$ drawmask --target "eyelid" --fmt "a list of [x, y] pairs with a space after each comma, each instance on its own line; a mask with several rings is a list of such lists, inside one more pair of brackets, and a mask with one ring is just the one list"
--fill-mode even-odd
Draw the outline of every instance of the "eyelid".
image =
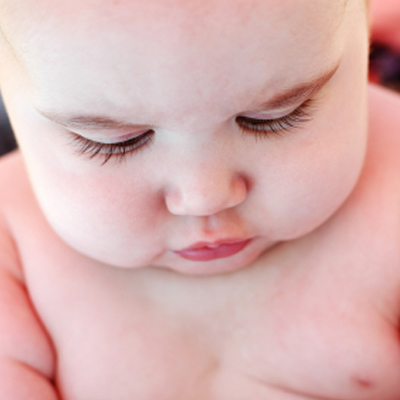
[[243, 113], [240, 116], [251, 119], [260, 120], [276, 120], [284, 117], [289, 115], [302, 106], [307, 100], [303, 102], [289, 108], [270, 111], [263, 110]]
[[289, 113], [279, 118], [267, 119], [257, 119], [246, 116], [240, 116], [236, 117], [236, 122], [243, 133], [255, 135], [257, 137], [269, 137], [273, 135], [280, 135], [286, 132], [302, 127], [302, 125], [306, 123], [312, 119], [312, 115], [315, 110], [315, 99], [308, 99], [299, 106]]
[[[70, 129], [69, 130], [72, 134], [77, 135], [91, 141], [96, 142], [102, 144], [120, 144], [141, 136], [152, 129], [145, 128], [135, 131], [128, 128], [124, 128], [125, 133], [121, 134], [121, 130], [116, 131], [108, 130], [104, 130], [104, 134], [101, 133], [101, 130], [97, 129], [96, 130], [90, 129], [87, 130], [75, 129], [74, 130]], [[86, 136], [94, 136], [90, 138], [90, 139]]]
[[321, 76], [313, 82], [300, 85], [284, 94], [279, 96], [275, 99], [270, 100], [261, 104], [255, 104], [253, 110], [255, 111], [244, 112], [239, 115], [249, 118], [271, 120], [282, 118], [289, 115], [304, 104], [313, 99], [319, 98], [322, 91], [327, 85], [336, 73], [341, 65], [341, 60], [339, 60], [331, 70]]

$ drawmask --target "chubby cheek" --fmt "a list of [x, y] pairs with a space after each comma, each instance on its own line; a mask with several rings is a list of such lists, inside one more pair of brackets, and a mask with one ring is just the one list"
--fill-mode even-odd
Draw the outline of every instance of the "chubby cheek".
[[[65, 136], [62, 130], [38, 116], [25, 97], [17, 91], [9, 92], [7, 98], [20, 148], [23, 154], [33, 188], [45, 217], [58, 235], [73, 248], [93, 258], [116, 265], [129, 266], [147, 262], [149, 254], [154, 254], [154, 247], [160, 247], [160, 240], [157, 234], [165, 216], [162, 198], [155, 195], [155, 191], [147, 179], [128, 163], [101, 166], [101, 161], [79, 158], [71, 144], [71, 139]], [[133, 250], [140, 249], [140, 254]]]
[[[350, 195], [357, 183], [364, 163], [367, 135], [367, 129], [364, 116], [365, 110], [361, 107], [359, 101], [357, 109], [351, 109], [349, 118], [344, 118], [340, 127], [332, 127], [327, 124], [316, 122], [306, 134], [297, 136], [290, 145], [283, 144], [281, 149], [274, 155], [274, 159], [261, 166], [257, 179], [259, 185], [255, 185], [257, 200], [255, 204], [253, 219], [257, 221], [257, 213], [266, 217], [261, 221], [260, 217], [259, 229], [265, 232], [275, 240], [291, 240], [307, 234], [324, 223], [337, 211]], [[324, 115], [323, 121], [333, 121], [333, 115]], [[329, 113], [335, 109], [327, 109], [325, 114]]]
[[[161, 223], [164, 216], [161, 199], [157, 197], [147, 180], [141, 179], [142, 175], [122, 164], [101, 166], [101, 161], [91, 160], [76, 155], [68, 140], [52, 126], [31, 115], [31, 119], [22, 118], [23, 113], [29, 113], [29, 108], [14, 107], [14, 120], [20, 148], [23, 154], [33, 188], [45, 217], [56, 233], [69, 245], [76, 250], [97, 260], [117, 266], [133, 266], [148, 262], [149, 254], [154, 254], [154, 246], [159, 247], [156, 227]], [[139, 253], [134, 249], [141, 249]]]
[[288, 240], [308, 233], [324, 223], [335, 213], [351, 194], [358, 180], [362, 168], [364, 156], [364, 145], [357, 140], [351, 144], [338, 143], [337, 146], [332, 145], [312, 154], [297, 165], [292, 167], [288, 173], [294, 177], [286, 188], [284, 196], [287, 201], [283, 200], [281, 204], [286, 208], [284, 214], [280, 215], [281, 225], [287, 227]]
[[44, 213], [50, 224], [60, 237], [74, 249], [90, 257], [109, 264], [124, 267], [142, 266], [142, 264], [150, 262], [152, 257], [163, 244], [161, 238], [157, 233], [162, 231], [161, 226], [165, 218], [164, 208], [162, 202], [162, 198], [158, 197], [145, 179], [129, 176], [126, 172], [118, 173], [118, 167], [105, 171], [105, 167], [99, 167], [81, 174], [68, 172], [56, 166], [52, 168], [45, 168], [40, 165], [36, 168], [32, 168], [32, 172], [35, 189]]
[[[305, 170], [303, 176], [299, 176], [298, 182], [293, 182], [293, 190], [297, 193], [292, 195], [292, 200], [288, 205], [286, 214], [290, 221], [290, 234], [296, 237], [303, 235], [310, 232], [328, 220], [340, 207], [344, 203], [351, 193], [357, 181], [359, 173], [359, 164], [352, 163], [342, 164], [337, 163], [335, 158], [331, 163], [317, 165], [312, 171]], [[325, 159], [326, 162], [330, 161]]]
[[[365, 84], [359, 77], [351, 86], [344, 78], [335, 87], [326, 98], [328, 103], [320, 112], [314, 123], [310, 125], [309, 134], [283, 155], [285, 161], [281, 174], [276, 180], [279, 196], [275, 198], [277, 221], [277, 225], [286, 228], [282, 233], [283, 239], [290, 239], [298, 237], [315, 229], [329, 219], [341, 206], [351, 194], [359, 179], [364, 163], [367, 141], [367, 113]], [[348, 99], [345, 104], [342, 99]]]

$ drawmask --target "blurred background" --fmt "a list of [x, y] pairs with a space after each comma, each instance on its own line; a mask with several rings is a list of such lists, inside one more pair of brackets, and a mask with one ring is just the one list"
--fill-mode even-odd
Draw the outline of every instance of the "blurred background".
[[[370, 79], [371, 81], [385, 86], [400, 93], [400, 0], [371, 0], [371, 18], [372, 24], [370, 66]], [[0, 94], [0, 156], [9, 152], [16, 148], [16, 144], [13, 135]]]
[[16, 148], [16, 144], [14, 138], [10, 124], [8, 120], [7, 115], [0, 95], [0, 156], [9, 152]]

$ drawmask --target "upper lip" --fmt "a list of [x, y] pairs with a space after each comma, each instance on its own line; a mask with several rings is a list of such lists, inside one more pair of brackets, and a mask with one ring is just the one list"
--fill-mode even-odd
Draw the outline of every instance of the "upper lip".
[[183, 251], [187, 251], [201, 249], [207, 247], [211, 248], [234, 243], [238, 243], [243, 242], [250, 239], [243, 239], [238, 238], [234, 239], [223, 239], [215, 241], [210, 242], [204, 241], [197, 242], [194, 244], [188, 247], [178, 251], [182, 252]]

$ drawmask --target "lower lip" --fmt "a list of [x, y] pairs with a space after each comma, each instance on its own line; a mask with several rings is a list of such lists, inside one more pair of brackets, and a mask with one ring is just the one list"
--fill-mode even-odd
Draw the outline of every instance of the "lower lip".
[[188, 260], [195, 261], [209, 261], [222, 258], [226, 258], [234, 255], [238, 253], [244, 249], [251, 241], [251, 239], [239, 242], [232, 243], [222, 244], [214, 248], [208, 247], [207, 246], [203, 247], [184, 250], [174, 252], [183, 258]]

